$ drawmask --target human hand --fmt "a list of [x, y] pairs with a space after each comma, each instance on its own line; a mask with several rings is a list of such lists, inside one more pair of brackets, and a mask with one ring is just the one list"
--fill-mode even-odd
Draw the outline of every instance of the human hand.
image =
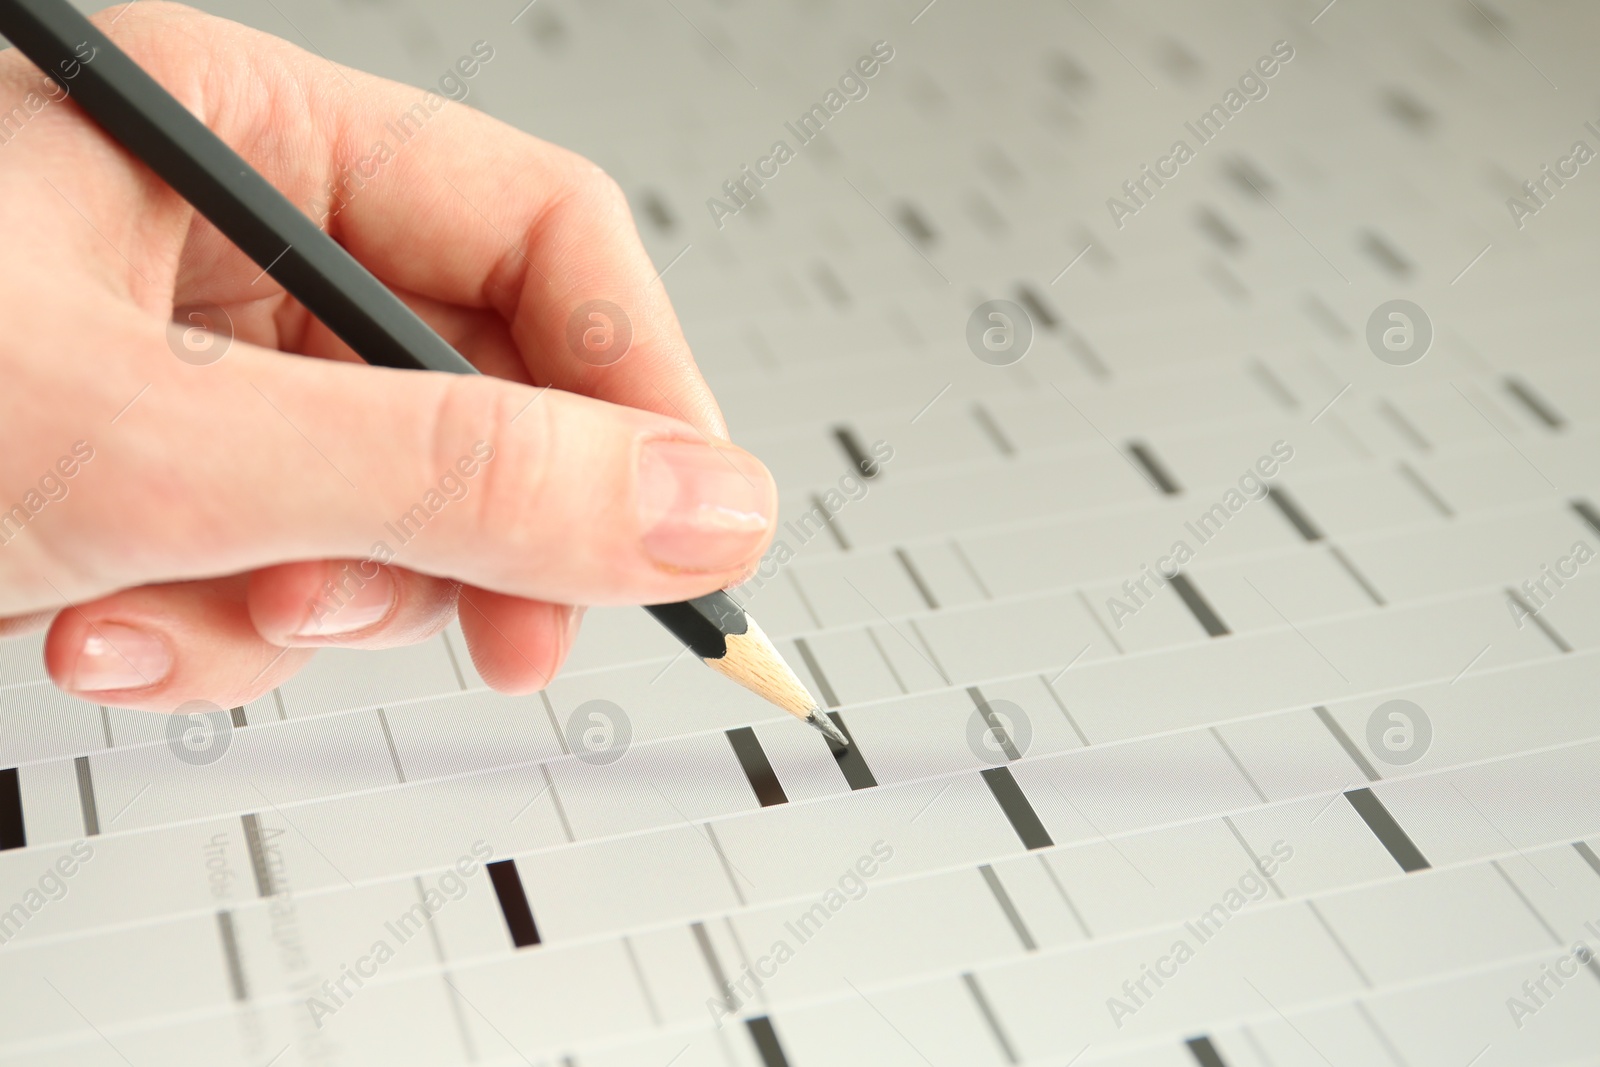
[[[393, 647], [432, 637], [458, 612], [478, 672], [497, 689], [529, 692], [550, 680], [572, 643], [583, 604], [661, 602], [690, 598], [738, 581], [758, 560], [775, 526], [776, 489], [762, 464], [732, 445], [616, 184], [591, 163], [452, 102], [427, 110], [412, 138], [396, 145], [390, 125], [424, 101], [424, 92], [341, 67], [270, 36], [178, 6], [148, 2], [96, 15], [100, 27], [296, 204], [325, 217], [331, 234], [486, 374], [468, 377], [368, 367], [162, 182], [109, 139], [14, 49], [0, 55], [0, 275], [0, 420], [0, 633], [48, 624], [45, 661], [55, 684], [94, 703], [167, 711], [195, 698], [237, 706], [290, 678], [320, 646]], [[595, 298], [619, 304], [632, 324], [631, 348], [606, 367], [579, 357], [567, 339], [573, 310]], [[212, 304], [230, 320], [234, 339], [216, 362], [193, 359], [173, 310]]]

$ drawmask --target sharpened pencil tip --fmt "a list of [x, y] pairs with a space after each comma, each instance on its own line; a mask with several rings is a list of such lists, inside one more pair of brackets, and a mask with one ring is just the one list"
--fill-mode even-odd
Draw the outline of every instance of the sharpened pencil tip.
[[814, 708], [807, 717], [805, 721], [817, 729], [821, 733], [833, 744], [841, 748], [849, 748], [849, 741], [843, 733], [820, 709]]

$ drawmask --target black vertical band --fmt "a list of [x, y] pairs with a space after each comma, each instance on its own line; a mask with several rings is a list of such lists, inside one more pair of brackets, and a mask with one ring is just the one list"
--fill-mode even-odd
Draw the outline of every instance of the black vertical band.
[[1034, 809], [1014, 778], [1009, 767], [1002, 766], [981, 771], [982, 777], [1026, 849], [1031, 850], [1052, 846], [1053, 842]]
[[514, 859], [507, 859], [487, 864], [487, 869], [514, 946], [520, 948], [539, 945], [541, 941]]
[[27, 843], [20, 791], [19, 773], [17, 768], [0, 769], [0, 850], [5, 850], [24, 847]]
[[746, 1025], [748, 1030], [765, 1067], [789, 1067], [789, 1062], [768, 1016], [759, 1016], [746, 1020]]
[[874, 775], [864, 758], [859, 746], [839, 712], [827, 712], [828, 716], [849, 741], [848, 747], [840, 749], [831, 741], [827, 742], [837, 764], [852, 790], [876, 787], [877, 783]]
[[1430, 868], [1430, 864], [1371, 788], [1364, 787], [1344, 793], [1347, 800], [1403, 870], [1407, 873]]
[[1210, 637], [1228, 636], [1230, 630], [1203, 596], [1186, 575], [1179, 573], [1169, 579], [1171, 585]]
[[1186, 1040], [1185, 1045], [1199, 1067], [1227, 1067], [1226, 1063], [1216, 1049], [1209, 1036], [1200, 1035]]
[[1148, 444], [1138, 441], [1130, 441], [1127, 446], [1127, 450], [1152, 483], [1165, 495], [1175, 495], [1182, 489], [1162, 462], [1156, 457]]
[[726, 731], [726, 736], [759, 803], [763, 807], [787, 803], [787, 798], [773, 768], [752, 728], [742, 727]]

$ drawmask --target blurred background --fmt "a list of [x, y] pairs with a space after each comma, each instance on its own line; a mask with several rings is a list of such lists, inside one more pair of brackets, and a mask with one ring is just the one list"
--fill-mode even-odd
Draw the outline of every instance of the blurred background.
[[[672, 664], [680, 650], [637, 609], [592, 611], [566, 672], [543, 698], [494, 698], [462, 657], [459, 629], [414, 650], [323, 653], [301, 676], [232, 716], [233, 756], [207, 771], [170, 758], [157, 717], [81, 704], [50, 689], [31, 638], [0, 647], [0, 767], [18, 765], [29, 845], [0, 859], [0, 900], [16, 900], [65, 842], [89, 833], [101, 858], [17, 945], [0, 953], [0, 1061], [7, 1063], [525, 1063], [530, 1065], [1117, 1064], [1123, 1067], [1493, 1067], [1593, 1063], [1600, 995], [1592, 965], [1530, 1019], [1507, 1000], [1600, 916], [1592, 766], [1595, 594], [1565, 591], [1544, 634], [1506, 613], [1505, 592], [1599, 529], [1567, 497], [1600, 487], [1594, 237], [1600, 217], [1600, 7], [1581, 1], [896, 0], [209, 0], [196, 6], [293, 41], [312, 54], [450, 97], [591, 158], [617, 179], [736, 439], [774, 469], [789, 522], [823, 505], [829, 533], [786, 538], [798, 558], [740, 590], [822, 701], [848, 715], [866, 765], [840, 773], [811, 736]], [[506, 902], [476, 877], [413, 950], [324, 1031], [308, 1024], [304, 1000], [482, 836], [517, 861], [546, 946], [508, 941]], [[1259, 923], [1151, 1008], [1120, 989], [1171, 944], [1167, 932], [1245, 883], [1280, 834], [1294, 849]], [[899, 850], [863, 903], [721, 1028], [705, 1006], [882, 834]], [[1112, 601], [1283, 440], [1295, 446], [1275, 508], [1254, 503], [1192, 570], [1192, 585], [1121, 617]], [[1416, 757], [1388, 760], [1375, 697], [1407, 693], [1436, 720]], [[567, 744], [598, 700], [622, 715], [627, 759], [591, 763]], [[751, 790], [725, 739], [750, 724], [782, 803]], [[1021, 782], [1003, 818], [977, 777], [1004, 762]], [[1009, 751], [989, 751], [992, 703], [1006, 706]], [[1511, 766], [1509, 755], [1550, 749], [1576, 762]], [[232, 874], [227, 893], [207, 883], [208, 848]], [[118, 831], [85, 830], [97, 796]]]

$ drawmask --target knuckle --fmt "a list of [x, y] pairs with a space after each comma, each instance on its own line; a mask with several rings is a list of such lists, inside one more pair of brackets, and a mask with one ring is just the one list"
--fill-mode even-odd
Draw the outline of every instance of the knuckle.
[[621, 185], [613, 176], [597, 167], [595, 172], [597, 176], [594, 180], [597, 188], [597, 194], [605, 205], [614, 210], [627, 211], [627, 197]]
[[567, 161], [568, 171], [568, 184], [588, 208], [610, 214], [627, 211], [627, 197], [619, 182], [599, 165], [584, 157], [576, 154], [569, 154]]
[[142, 3], [133, 1], [109, 7], [90, 16], [90, 21], [105, 31], [115, 26], [127, 27], [126, 19], [140, 25], [147, 24], [166, 27], [209, 22], [212, 18], [203, 12], [187, 5], [166, 0], [146, 0]]

